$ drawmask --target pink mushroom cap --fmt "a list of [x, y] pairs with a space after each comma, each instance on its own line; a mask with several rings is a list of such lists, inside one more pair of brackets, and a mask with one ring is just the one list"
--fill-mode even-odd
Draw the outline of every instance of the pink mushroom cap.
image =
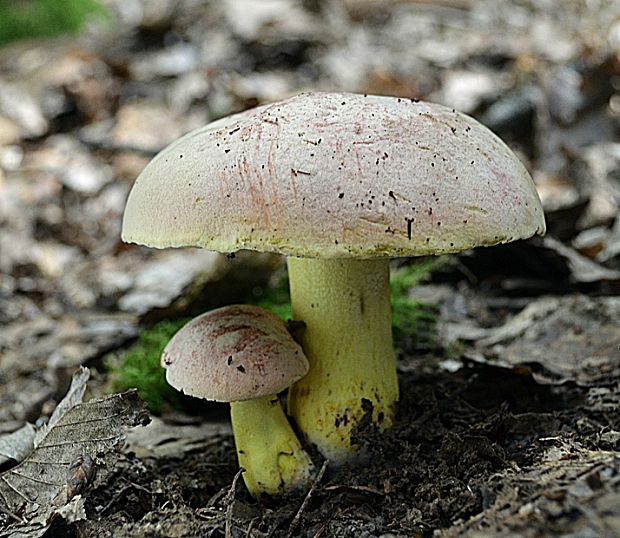
[[402, 257], [449, 253], [521, 239], [546, 232], [543, 211], [533, 180], [516, 155], [493, 133], [471, 117], [441, 105], [411, 99], [343, 93], [304, 93], [283, 101], [265, 105], [218, 120], [184, 136], [159, 153], [138, 177], [127, 200], [122, 231], [123, 240], [159, 248], [194, 246], [227, 253], [242, 249], [276, 252], [299, 257], [336, 258]]
[[301, 348], [290, 335], [283, 321], [275, 315], [256, 306], [248, 305], [232, 305], [210, 311], [193, 319], [174, 335], [162, 353], [161, 364], [166, 370], [166, 378], [169, 384], [188, 395], [206, 399], [225, 402], [249, 400], [275, 394], [284, 390], [307, 373], [309, 364]]

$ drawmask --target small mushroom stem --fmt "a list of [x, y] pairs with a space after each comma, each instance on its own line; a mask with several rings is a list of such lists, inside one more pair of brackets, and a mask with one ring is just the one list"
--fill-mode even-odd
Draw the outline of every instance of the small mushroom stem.
[[243, 479], [250, 493], [257, 498], [264, 493], [275, 496], [307, 485], [313, 476], [314, 468], [312, 461], [301, 445], [288, 420], [276, 395], [252, 400], [231, 402], [231, 420], [239, 464], [244, 470]]
[[398, 385], [391, 329], [391, 310], [389, 286], [389, 259], [376, 258], [368, 260], [342, 259], [317, 259], [288, 257], [288, 264], [293, 318], [306, 324], [302, 345], [310, 364], [309, 373], [291, 387], [289, 394], [289, 411], [308, 442], [315, 444], [326, 458], [337, 464], [352, 458], [358, 450], [350, 436], [364, 418], [381, 429], [392, 425], [398, 393]]

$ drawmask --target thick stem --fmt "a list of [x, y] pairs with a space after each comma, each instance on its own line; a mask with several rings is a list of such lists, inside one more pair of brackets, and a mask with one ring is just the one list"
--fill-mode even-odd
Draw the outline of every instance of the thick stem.
[[278, 397], [274, 395], [252, 400], [231, 403], [231, 419], [239, 463], [245, 470], [243, 478], [250, 493], [257, 498], [263, 493], [275, 496], [307, 485], [313, 474], [314, 467], [308, 455], [304, 450], [289, 423], [280, 404]]
[[351, 436], [364, 418], [382, 428], [391, 426], [398, 393], [398, 386], [391, 330], [391, 311], [389, 285], [389, 263], [388, 259], [358, 260], [343, 259], [327, 260], [288, 257], [288, 264], [292, 306], [294, 319], [305, 322], [306, 328], [303, 339], [303, 349], [310, 363], [309, 373], [292, 387], [289, 393], [289, 412], [295, 419], [300, 430], [310, 442], [316, 444], [325, 457], [336, 463], [345, 461], [355, 455], [356, 448]]

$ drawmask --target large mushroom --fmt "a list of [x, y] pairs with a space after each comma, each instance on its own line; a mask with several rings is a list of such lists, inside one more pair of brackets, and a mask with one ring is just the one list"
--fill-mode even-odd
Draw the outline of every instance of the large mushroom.
[[181, 138], [158, 154], [137, 179], [126, 204], [122, 239], [159, 248], [197, 246], [223, 252], [247, 249], [287, 254], [293, 316], [307, 325], [302, 344], [310, 363], [310, 372], [289, 391], [289, 410], [303, 435], [334, 463], [345, 461], [357, 452], [350, 435], [365, 416], [379, 427], [387, 427], [393, 422], [398, 386], [392, 340], [388, 277], [390, 257], [436, 255], [507, 242], [545, 233], [543, 211], [534, 184], [521, 162], [499, 138], [475, 120], [452, 109], [411, 99], [340, 93], [307, 93], [218, 120]]
[[314, 467], [310, 458], [304, 450], [285, 416], [277, 395], [308, 372], [308, 362], [300, 347], [289, 334], [283, 321], [272, 313], [252, 305], [233, 305], [213, 310], [193, 319], [175, 334], [162, 353], [161, 364], [166, 370], [167, 382], [184, 393], [203, 399], [231, 403], [231, 421], [239, 463], [245, 470], [243, 477], [249, 492], [257, 498], [263, 493], [277, 495], [306, 485], [313, 473]]

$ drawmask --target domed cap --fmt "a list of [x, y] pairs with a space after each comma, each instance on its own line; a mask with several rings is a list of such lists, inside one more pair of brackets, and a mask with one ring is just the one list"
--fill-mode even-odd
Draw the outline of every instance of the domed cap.
[[308, 370], [308, 362], [300, 347], [289, 334], [282, 320], [273, 314], [255, 306], [247, 305], [233, 305], [210, 311], [192, 320], [176, 333], [163, 351], [161, 363], [166, 370], [166, 378], [169, 384], [186, 394], [210, 400], [229, 402], [253, 399], [278, 393], [305, 375]]
[[284, 101], [260, 107], [216, 121], [181, 138], [158, 154], [138, 177], [126, 203], [122, 239], [155, 247], [199, 246], [222, 252], [250, 249], [304, 257], [357, 257], [423, 255], [456, 252], [477, 246], [498, 244], [545, 232], [544, 214], [533, 181], [518, 158], [496, 135], [470, 117], [443, 106], [408, 99], [340, 93], [305, 93]]

